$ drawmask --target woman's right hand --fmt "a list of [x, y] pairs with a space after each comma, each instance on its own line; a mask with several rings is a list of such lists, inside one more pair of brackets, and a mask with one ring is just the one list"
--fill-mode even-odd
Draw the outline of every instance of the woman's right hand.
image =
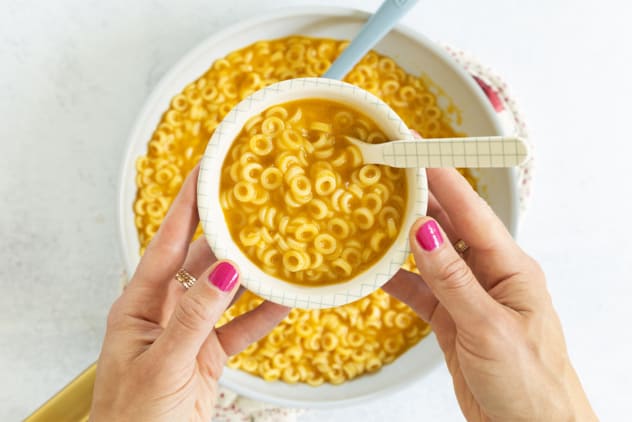
[[[538, 421], [597, 420], [568, 357], [561, 326], [546, 287], [545, 277], [538, 264], [518, 247], [502, 223], [488, 206], [454, 169], [433, 169], [427, 171], [431, 193], [429, 212], [434, 218], [423, 217], [414, 224], [410, 233], [411, 249], [421, 276], [402, 270], [383, 289], [410, 305], [432, 328], [443, 351], [447, 365], [452, 376], [457, 399], [466, 418], [470, 421]], [[470, 248], [461, 257], [451, 243], [463, 239]]]

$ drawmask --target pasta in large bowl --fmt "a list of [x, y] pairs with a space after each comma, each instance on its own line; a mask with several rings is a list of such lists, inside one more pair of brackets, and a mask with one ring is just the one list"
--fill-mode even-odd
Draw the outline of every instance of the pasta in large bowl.
[[[366, 19], [366, 13], [345, 9], [308, 8], [273, 14], [239, 24], [213, 36], [189, 53], [167, 74], [148, 100], [132, 132], [121, 181], [120, 202], [121, 241], [128, 270], [133, 272], [140, 253], [154, 234], [186, 174], [199, 160], [214, 129], [235, 104], [250, 93], [242, 87], [268, 84], [289, 78], [321, 75], [328, 60], [333, 60]], [[350, 404], [377, 396], [418, 379], [441, 361], [441, 353], [427, 325], [413, 314], [408, 307], [378, 290], [371, 295], [351, 304], [329, 310], [294, 311], [270, 335], [230, 360], [221, 382], [247, 396], [285, 405], [315, 407]], [[421, 36], [402, 27], [390, 33], [347, 77], [346, 81], [373, 92], [391, 106], [410, 127], [427, 136], [500, 134], [500, 126], [485, 98], [471, 79], [438, 48]], [[476, 171], [477, 188], [511, 231], [515, 231], [518, 211], [513, 169]], [[251, 294], [246, 294], [224, 314], [222, 323], [257, 305], [262, 300]], [[243, 78], [258, 78], [254, 83], [239, 84]]]

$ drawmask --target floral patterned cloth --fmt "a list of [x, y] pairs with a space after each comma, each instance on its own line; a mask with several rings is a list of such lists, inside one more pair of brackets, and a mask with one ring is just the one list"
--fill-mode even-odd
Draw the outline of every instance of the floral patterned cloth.
[[[507, 86], [501, 78], [489, 68], [481, 64], [474, 58], [463, 51], [443, 43], [443, 48], [472, 76], [481, 88], [497, 113], [505, 135], [519, 135], [528, 141], [533, 153], [533, 146], [528, 137], [527, 128], [515, 101], [511, 95]], [[216, 422], [291, 422], [296, 421], [299, 415], [303, 413], [304, 409], [284, 408], [243, 397], [225, 388], [221, 388], [213, 419]], [[531, 193], [531, 183], [533, 175], [533, 154], [531, 159], [524, 164], [519, 170], [518, 186], [519, 190], [521, 218], [527, 209]]]
[[527, 209], [531, 195], [531, 189], [534, 166], [534, 145], [530, 140], [525, 122], [519, 109], [505, 82], [492, 70], [488, 67], [484, 66], [469, 54], [452, 46], [443, 43], [444, 48], [466, 71], [471, 74], [488, 98], [494, 109], [498, 114], [505, 135], [516, 135], [525, 139], [529, 145], [532, 153], [531, 157], [524, 165], [519, 168], [518, 186], [519, 192], [521, 217], [523, 217]]

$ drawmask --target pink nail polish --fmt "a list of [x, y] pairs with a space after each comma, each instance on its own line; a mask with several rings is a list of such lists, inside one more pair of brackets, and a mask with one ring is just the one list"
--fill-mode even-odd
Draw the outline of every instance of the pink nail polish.
[[427, 251], [432, 251], [438, 248], [443, 242], [443, 238], [440, 230], [437, 224], [434, 220], [430, 220], [420, 226], [416, 234], [417, 241], [422, 248]]
[[235, 268], [228, 262], [221, 262], [215, 267], [208, 277], [209, 282], [215, 286], [222, 291], [225, 292], [231, 291], [235, 285], [238, 279], [238, 274]]

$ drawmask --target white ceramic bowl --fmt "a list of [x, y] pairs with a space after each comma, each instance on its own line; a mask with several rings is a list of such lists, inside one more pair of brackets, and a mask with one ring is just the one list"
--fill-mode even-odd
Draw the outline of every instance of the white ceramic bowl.
[[[135, 174], [135, 159], [146, 153], [147, 143], [174, 95], [205, 72], [213, 61], [224, 56], [228, 53], [262, 39], [272, 39], [295, 34], [328, 38], [351, 39], [367, 19], [368, 14], [357, 10], [327, 6], [286, 9], [247, 20], [216, 33], [184, 56], [162, 79], [144, 105], [132, 130], [121, 174], [119, 198], [119, 223], [122, 251], [128, 273], [132, 274], [139, 260], [139, 246], [132, 205], [136, 195]], [[283, 405], [318, 408], [350, 405], [379, 397], [422, 378], [444, 359], [433, 335], [419, 343], [393, 362], [374, 374], [363, 376], [338, 386], [324, 385], [316, 388], [304, 385], [290, 385], [279, 382], [269, 383], [241, 371], [226, 368], [220, 383], [239, 393], [249, 397]], [[462, 111], [462, 123], [456, 128], [470, 135], [503, 135], [500, 124], [486, 98], [470, 76], [462, 69], [440, 48], [423, 36], [406, 27], [397, 26], [376, 46], [376, 50], [393, 58], [409, 73], [427, 75], [440, 86]], [[517, 229], [519, 208], [515, 169], [488, 169], [477, 172], [481, 193], [513, 234]]]
[[263, 112], [272, 106], [302, 99], [325, 99], [343, 104], [371, 118], [389, 139], [414, 139], [409, 129], [397, 114], [385, 103], [369, 92], [344, 82], [321, 78], [298, 78], [273, 84], [254, 93], [235, 106], [226, 116], [214, 132], [202, 158], [197, 191], [199, 214], [205, 236], [217, 259], [232, 259], [239, 265], [242, 285], [265, 299], [291, 307], [306, 309], [335, 307], [349, 303], [368, 295], [388, 281], [405, 262], [409, 253], [408, 229], [420, 215], [425, 215], [427, 207], [427, 185], [425, 169], [406, 169], [408, 206], [402, 219], [402, 228], [398, 236], [381, 258], [373, 265], [346, 282], [328, 285], [312, 286], [293, 284], [267, 274], [251, 261], [233, 240], [226, 224], [222, 224], [225, 220], [219, 199], [221, 173], [226, 155], [248, 119]]

